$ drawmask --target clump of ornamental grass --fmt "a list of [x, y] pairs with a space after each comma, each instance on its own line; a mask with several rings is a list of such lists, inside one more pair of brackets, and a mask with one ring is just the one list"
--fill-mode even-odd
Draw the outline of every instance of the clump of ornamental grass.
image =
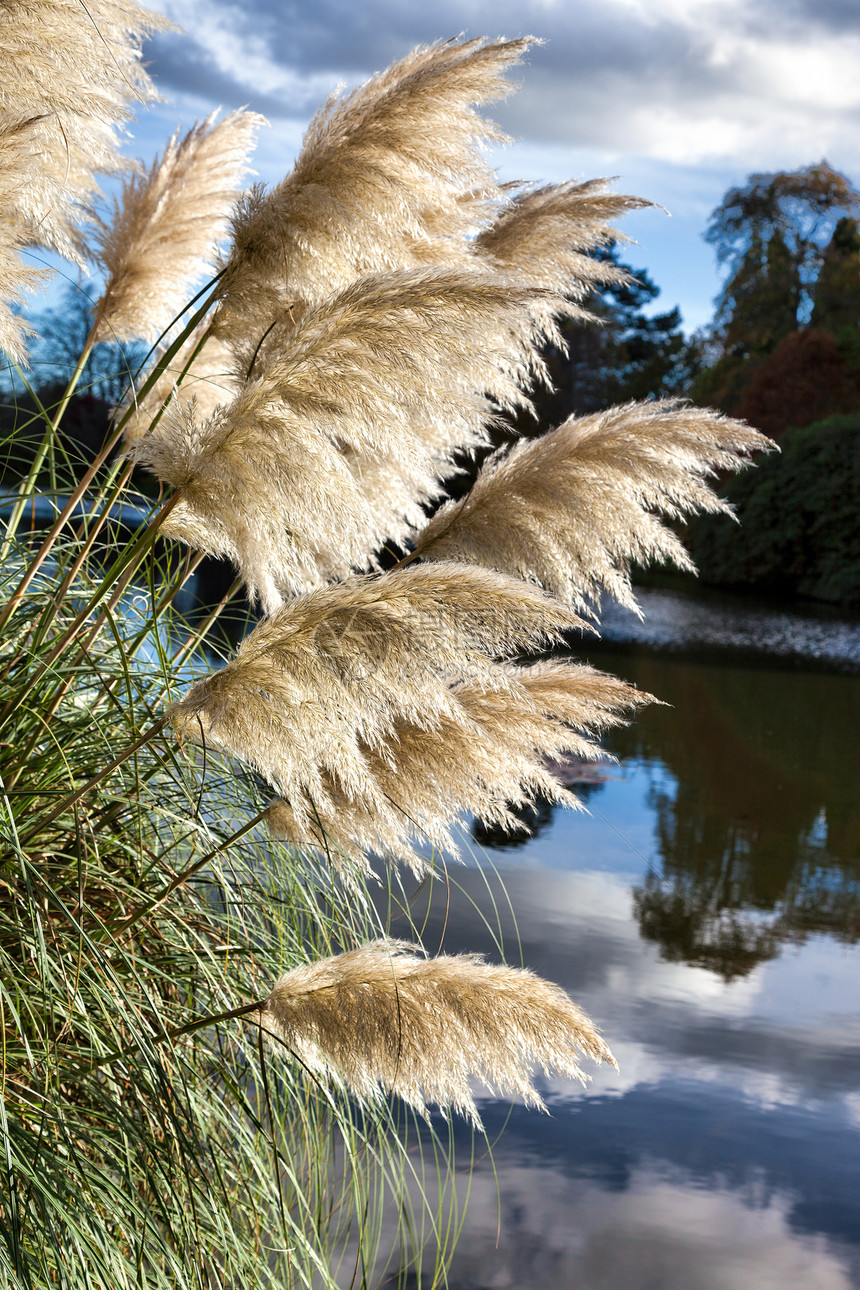
[[[35, 281], [26, 248], [44, 244], [102, 270], [105, 284], [68, 389], [49, 409], [30, 391], [43, 434], [4, 507], [0, 583], [0, 940], [3, 1121], [0, 1281], [33, 1287], [338, 1286], [344, 1248], [375, 1267], [386, 1194], [405, 1207], [416, 1174], [425, 1208], [401, 1213], [401, 1266], [421, 1268], [423, 1233], [436, 1241], [436, 1282], [443, 1278], [455, 1221], [431, 1211], [430, 1194], [446, 1195], [447, 1144], [434, 1141], [439, 1178], [414, 1153], [405, 1110], [423, 1119], [437, 1107], [479, 1121], [470, 1078], [539, 1107], [536, 1069], [584, 1078], [581, 1061], [613, 1062], [593, 1022], [557, 987], [525, 971], [391, 941], [384, 910], [402, 864], [431, 881], [470, 813], [507, 829], [536, 798], [577, 806], [551, 769], [562, 755], [600, 756], [599, 734], [652, 698], [583, 664], [536, 657], [582, 631], [602, 589], [630, 603], [629, 562], [688, 558], [665, 521], [720, 506], [706, 482], [768, 443], [746, 426], [675, 404], [637, 404], [576, 421], [490, 458], [467, 496], [427, 517], [462, 454], [488, 445], [504, 410], [526, 409], [561, 319], [586, 312], [588, 291], [618, 277], [592, 253], [617, 235], [610, 222], [641, 203], [594, 183], [515, 189], [498, 183], [479, 146], [499, 133], [476, 109], [501, 95], [529, 41], [455, 41], [419, 49], [319, 113], [293, 170], [276, 188], [238, 192], [259, 118], [242, 111], [204, 121], [124, 182], [112, 212], [90, 210], [101, 175], [119, 173], [115, 128], [154, 91], [140, 63], [140, 39], [162, 23], [126, 0], [11, 2], [1, 12], [0, 345], [20, 363], [26, 327], [14, 310]], [[103, 445], [71, 492], [38, 496], [37, 480], [63, 478], [63, 419], [94, 342], [108, 335], [150, 343]], [[230, 558], [238, 577], [218, 603], [189, 609], [188, 582], [207, 553]], [[132, 465], [151, 472], [158, 501], [130, 497]], [[240, 606], [239, 644], [228, 645], [220, 626]], [[386, 543], [405, 551], [394, 570], [379, 571]]]

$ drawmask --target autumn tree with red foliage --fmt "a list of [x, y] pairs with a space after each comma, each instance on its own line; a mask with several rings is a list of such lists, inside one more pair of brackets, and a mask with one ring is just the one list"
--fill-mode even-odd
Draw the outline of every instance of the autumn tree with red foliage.
[[692, 392], [696, 401], [718, 406], [733, 415], [745, 416], [771, 433], [860, 406], [860, 240], [856, 217], [860, 210], [860, 195], [848, 179], [823, 161], [796, 171], [751, 175], [745, 185], [730, 190], [712, 214], [705, 236], [731, 272], [718, 299], [715, 322], [706, 343], [717, 360], [697, 378]]
[[860, 382], [837, 339], [831, 332], [815, 328], [805, 328], [785, 336], [773, 352], [756, 366], [735, 407], [735, 414], [774, 438], [787, 430], [840, 413], [846, 413], [860, 406]]

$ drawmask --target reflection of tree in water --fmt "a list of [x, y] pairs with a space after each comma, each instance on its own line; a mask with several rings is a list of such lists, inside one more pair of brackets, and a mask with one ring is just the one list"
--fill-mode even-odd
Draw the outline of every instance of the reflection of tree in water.
[[[518, 827], [506, 830], [496, 823], [478, 820], [472, 821], [471, 830], [474, 840], [482, 847], [506, 850], [524, 845], [544, 831], [552, 821], [555, 804], [543, 797], [538, 797], [535, 801], [518, 804], [508, 803], [508, 811], [518, 822]], [[605, 763], [583, 763], [572, 760], [568, 765], [558, 767], [559, 776], [564, 784], [574, 792], [579, 801], [584, 803], [589, 796], [601, 787], [606, 777]]]
[[543, 797], [532, 803], [526, 803], [519, 805], [509, 805], [510, 812], [517, 819], [519, 827], [512, 830], [505, 830], [497, 823], [478, 820], [473, 821], [471, 829], [473, 837], [479, 845], [496, 849], [508, 849], [522, 846], [540, 833], [551, 822], [554, 805]]
[[615, 754], [663, 764], [669, 773], [656, 775], [651, 797], [663, 873], [650, 875], [633, 896], [643, 936], [658, 943], [666, 958], [707, 967], [728, 979], [749, 972], [757, 963], [776, 956], [782, 944], [824, 932], [849, 943], [860, 939], [860, 807], [855, 783], [858, 686], [852, 677], [680, 663], [672, 658], [637, 656], [613, 668], [673, 705], [645, 713], [630, 727], [607, 740]]

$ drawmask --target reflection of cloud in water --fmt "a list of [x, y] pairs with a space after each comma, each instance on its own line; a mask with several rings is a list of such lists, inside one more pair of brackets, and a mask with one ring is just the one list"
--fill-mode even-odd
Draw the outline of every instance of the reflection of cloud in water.
[[[601, 1026], [622, 1067], [620, 1076], [608, 1069], [595, 1069], [591, 1093], [616, 1093], [684, 1075], [711, 1085], [726, 1081], [752, 1099], [768, 1104], [839, 1098], [856, 1089], [860, 1067], [860, 1020], [856, 1011], [860, 957], [825, 937], [817, 937], [729, 983], [703, 968], [663, 960], [655, 946], [643, 941], [631, 916], [630, 888], [623, 879], [608, 873], [569, 874], [558, 871], [519, 871], [505, 868], [503, 882], [516, 915], [516, 927], [497, 880], [489, 883], [497, 905], [501, 935], [511, 961], [518, 961], [517, 934], [523, 961], [542, 975], [561, 984]], [[457, 874], [449, 895], [439, 888], [431, 901], [424, 942], [433, 948], [444, 926], [447, 951], [471, 949], [499, 958], [490, 930], [476, 925], [473, 903], [486, 910], [489, 903], [483, 875], [468, 869]], [[421, 898], [412, 912], [423, 923], [427, 900]], [[550, 1084], [578, 1100], [582, 1091]], [[394, 934], [405, 935], [406, 928], [397, 923]]]
[[[805, 1107], [760, 1108], [728, 1090], [712, 1091], [690, 1081], [631, 1092], [625, 1098], [587, 1098], [572, 1115], [552, 1100], [551, 1117], [532, 1118], [524, 1109], [488, 1108], [484, 1114], [491, 1140], [504, 1130], [494, 1149], [495, 1176], [488, 1161], [481, 1162], [473, 1182], [464, 1235], [455, 1259], [452, 1290], [515, 1285], [537, 1290], [625, 1290], [649, 1286], [664, 1290], [729, 1290], [749, 1286], [799, 1289], [856, 1285], [860, 1267], [860, 1217], [856, 1209], [858, 1136], [851, 1116], [836, 1115], [826, 1123]], [[494, 1177], [501, 1180], [498, 1205]]]
[[[494, 1290], [507, 1286], [535, 1290], [704, 1290], [845, 1290], [860, 1283], [860, 1216], [855, 1205], [859, 1135], [850, 1116], [837, 1116], [827, 1125], [805, 1108], [760, 1108], [728, 1090], [712, 1094], [694, 1082], [634, 1091], [623, 1098], [587, 1098], [573, 1113], [552, 1099], [549, 1118], [499, 1104], [484, 1109], [493, 1159], [480, 1149], [472, 1181], [461, 1171], [457, 1185], [461, 1205], [470, 1190], [463, 1232], [453, 1263], [449, 1290]], [[390, 1213], [382, 1249], [396, 1247], [395, 1216]], [[457, 1130], [464, 1162], [469, 1154], [465, 1130]]]
[[[647, 711], [630, 729], [612, 732], [610, 746], [623, 763], [589, 803], [591, 814], [555, 811], [536, 841], [451, 870], [450, 894], [438, 885], [428, 912], [425, 892], [411, 910], [432, 949], [469, 950], [508, 957], [561, 984], [600, 1024], [621, 1065], [621, 1074], [598, 1068], [587, 1091], [558, 1079], [543, 1082], [552, 1119], [513, 1109], [484, 1097], [480, 1107], [495, 1147], [502, 1202], [498, 1251], [495, 1180], [488, 1166], [479, 1167], [450, 1290], [490, 1290], [511, 1285], [536, 1290], [771, 1290], [827, 1290], [860, 1285], [860, 1020], [855, 1003], [860, 993], [860, 861], [857, 856], [856, 684], [851, 677], [710, 666], [646, 652], [609, 665], [674, 706]], [[634, 892], [647, 889], [649, 875], [695, 923], [686, 942], [671, 922], [651, 941], [637, 919]], [[731, 944], [733, 918], [744, 936], [764, 935], [761, 945]]]
[[[853, 1283], [835, 1248], [822, 1239], [799, 1235], [790, 1229], [790, 1200], [781, 1194], [757, 1195], [754, 1181], [740, 1192], [695, 1190], [646, 1166], [636, 1170], [624, 1192], [605, 1191], [553, 1169], [531, 1170], [506, 1165], [497, 1197], [493, 1176], [484, 1171], [473, 1183], [468, 1213], [469, 1231], [456, 1253], [450, 1290], [500, 1290], [545, 1287], [560, 1290], [723, 1290], [848, 1290]], [[502, 1212], [501, 1232], [497, 1242], [499, 1204]]]

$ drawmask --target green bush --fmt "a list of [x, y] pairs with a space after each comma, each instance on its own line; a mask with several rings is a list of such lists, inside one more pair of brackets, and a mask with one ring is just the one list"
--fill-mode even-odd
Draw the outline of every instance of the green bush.
[[856, 610], [860, 604], [860, 412], [832, 417], [788, 433], [781, 439], [781, 453], [772, 455], [754, 470], [732, 478], [721, 492], [736, 509], [739, 526], [722, 517], [699, 517], [691, 523], [689, 545], [702, 579], [709, 583], [788, 595], [808, 596]]

